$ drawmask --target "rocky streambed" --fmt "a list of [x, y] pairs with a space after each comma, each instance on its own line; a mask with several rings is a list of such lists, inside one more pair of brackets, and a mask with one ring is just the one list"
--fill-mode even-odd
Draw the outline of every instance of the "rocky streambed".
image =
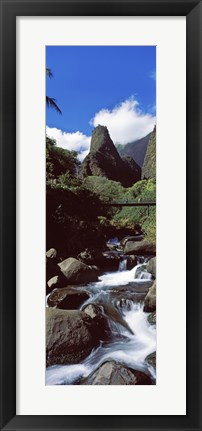
[[[71, 257], [58, 262], [57, 252], [53, 248], [47, 252], [47, 277], [46, 316], [46, 385], [67, 385], [71, 384], [88, 385], [147, 385], [155, 384], [156, 370], [156, 269], [155, 244], [148, 244], [142, 237], [137, 241], [129, 238], [122, 242], [114, 241], [109, 242], [107, 251], [95, 253], [94, 260], [92, 252], [86, 250], [76, 259]], [[105, 271], [112, 264], [113, 270], [116, 262], [117, 266], [115, 271]]]

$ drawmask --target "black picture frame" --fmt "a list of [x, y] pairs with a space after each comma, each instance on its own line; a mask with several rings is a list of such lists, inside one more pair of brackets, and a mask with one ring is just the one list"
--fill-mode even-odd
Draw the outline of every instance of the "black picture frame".
[[[201, 64], [202, 20], [202, 2], [193, 0], [159, 0], [103, 1], [31, 0], [0, 0], [1, 24], [1, 82], [0, 86], [1, 102], [1, 126], [0, 130], [1, 138], [1, 167], [0, 194], [1, 198], [0, 247], [1, 283], [0, 287], [1, 345], [1, 394], [0, 413], [2, 430], [71, 430], [79, 431], [85, 429], [98, 430], [132, 429], [137, 430], [202, 430], [201, 410], [202, 402], [201, 391], [202, 387], [201, 358], [201, 295], [200, 291], [202, 275], [201, 254], [201, 231], [200, 227], [201, 213], [201, 147], [201, 136], [202, 112], [201, 105], [202, 101], [201, 84], [202, 68]], [[186, 35], [187, 69], [187, 146], [186, 150], [187, 160], [187, 294], [187, 414], [183, 416], [43, 416], [16, 416], [16, 231], [16, 74], [16, 16], [73, 16], [89, 16], [186, 16], [187, 31]]]

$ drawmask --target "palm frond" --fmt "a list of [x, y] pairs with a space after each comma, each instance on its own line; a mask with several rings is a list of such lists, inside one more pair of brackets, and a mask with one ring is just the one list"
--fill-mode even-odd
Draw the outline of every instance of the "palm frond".
[[48, 97], [50, 96], [46, 96], [46, 104], [48, 108], [50, 107], [55, 109], [59, 114], [62, 114], [62, 112], [58, 106], [55, 99], [53, 98]]
[[50, 68], [46, 68], [46, 76], [49, 76], [47, 77], [52, 78], [53, 76], [53, 74]]

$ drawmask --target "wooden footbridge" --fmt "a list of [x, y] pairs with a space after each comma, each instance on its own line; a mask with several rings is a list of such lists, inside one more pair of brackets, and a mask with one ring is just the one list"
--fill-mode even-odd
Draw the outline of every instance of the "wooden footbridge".
[[138, 201], [140, 202], [113, 202], [105, 203], [104, 205], [108, 207], [113, 207], [111, 206], [118, 207], [147, 207], [147, 215], [149, 215], [149, 213], [150, 207], [155, 206], [156, 206], [156, 202], [144, 202]]

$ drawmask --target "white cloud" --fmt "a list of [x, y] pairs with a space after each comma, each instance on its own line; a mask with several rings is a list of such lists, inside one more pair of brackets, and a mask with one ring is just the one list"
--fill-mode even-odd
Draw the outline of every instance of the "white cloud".
[[101, 125], [107, 126], [111, 137], [114, 143], [118, 143], [125, 144], [136, 140], [141, 138], [145, 136], [152, 131], [154, 126], [156, 122], [156, 117], [151, 114], [142, 112], [138, 107], [138, 102], [132, 97], [131, 97], [112, 109], [111, 111], [107, 109], [103, 109], [95, 114], [94, 118], [89, 123], [95, 127], [100, 124]]
[[90, 144], [89, 147], [87, 150], [86, 150], [79, 153], [78, 156], [79, 161], [82, 162], [87, 155], [88, 155], [90, 148]]
[[80, 154], [78, 154], [78, 158], [81, 162], [88, 153], [90, 148], [90, 143], [91, 137], [89, 137], [78, 131], [73, 133], [63, 132], [62, 130], [55, 128], [49, 128], [47, 125], [46, 129], [46, 133], [50, 138], [54, 138], [56, 140], [57, 146], [61, 147], [65, 149], [76, 151]]
[[[114, 107], [111, 111], [107, 109], [103, 109], [98, 112], [90, 122], [91, 125], [95, 127], [100, 124], [101, 125], [107, 126], [111, 137], [114, 143], [118, 143], [125, 144], [134, 141], [143, 137], [152, 131], [156, 121], [156, 117], [150, 113], [143, 113], [138, 107], [138, 102], [133, 98], [131, 98]], [[78, 151], [78, 158], [81, 162], [86, 156], [89, 153], [91, 137], [86, 135], [79, 131], [71, 133], [62, 131], [62, 130], [55, 128], [51, 128], [47, 126], [46, 131], [48, 136], [55, 139], [58, 146], [70, 150]]]

